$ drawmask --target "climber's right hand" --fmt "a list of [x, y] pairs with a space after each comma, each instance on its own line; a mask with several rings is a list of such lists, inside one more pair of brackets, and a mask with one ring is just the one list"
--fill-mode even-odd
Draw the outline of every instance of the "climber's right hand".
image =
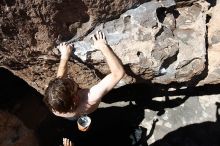
[[73, 44], [68, 44], [65, 42], [63, 43], [61, 43], [58, 47], [59, 50], [61, 54], [61, 59], [63, 59], [68, 60], [72, 52], [73, 48]]

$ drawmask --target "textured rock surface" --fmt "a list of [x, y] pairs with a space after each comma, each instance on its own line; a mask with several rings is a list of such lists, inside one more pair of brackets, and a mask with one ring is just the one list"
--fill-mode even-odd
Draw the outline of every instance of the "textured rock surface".
[[[150, 139], [148, 140], [148, 144], [155, 142], [152, 146], [169, 145], [179, 145], [183, 146], [192, 145], [219, 145], [218, 136], [214, 136], [220, 133], [218, 125], [219, 125], [219, 112], [217, 115], [215, 110], [219, 110], [219, 104], [217, 109], [216, 102], [220, 102], [220, 95], [213, 95], [211, 96], [190, 97], [185, 103], [178, 107], [170, 109], [167, 109], [165, 114], [158, 118], [159, 120], [156, 125], [154, 133]], [[153, 121], [153, 119], [156, 114], [146, 110], [146, 115], [150, 115], [141, 123], [146, 127], [150, 127], [150, 121]], [[171, 134], [173, 130], [172, 137], [168, 138], [164, 136]], [[205, 123], [205, 122], [210, 122], [210, 128]], [[201, 126], [196, 127], [196, 124], [201, 125]], [[177, 132], [182, 128], [182, 132]], [[162, 139], [161, 142], [157, 140]], [[191, 128], [186, 128], [191, 126]], [[176, 130], [176, 135], [175, 133]]]
[[220, 82], [220, 56], [219, 58], [220, 52], [220, 26], [218, 25], [220, 22], [220, 14], [219, 16], [220, 10], [220, 2], [219, 0], [216, 2], [216, 6], [212, 9], [210, 11], [211, 18], [208, 24], [208, 41], [209, 45], [208, 52], [208, 76], [203, 80], [199, 83], [199, 85], [210, 84], [216, 84]]
[[[137, 82], [141, 81], [150, 79], [154, 82], [165, 84], [173, 82], [186, 82], [191, 80], [196, 76], [201, 74], [204, 70], [206, 61], [205, 57], [206, 53], [205, 39], [206, 27], [206, 14], [202, 12], [202, 6], [198, 5], [194, 5], [190, 7], [179, 8], [175, 9], [171, 5], [167, 7], [163, 7], [161, 3], [157, 2], [150, 2], [143, 4], [136, 9], [130, 10], [120, 16], [120, 18], [112, 21], [107, 22], [98, 26], [91, 34], [100, 29], [104, 31], [110, 46], [111, 46], [126, 67], [127, 71], [131, 79], [124, 78], [125, 83]], [[104, 62], [101, 53], [93, 49], [90, 38], [90, 34], [82, 41], [75, 43], [76, 49], [75, 54], [80, 57], [81, 60], [90, 64], [97, 64], [97, 62]], [[103, 68], [99, 64], [95, 67], [97, 70]]]
[[[219, 124], [219, 118], [220, 114], [219, 112], [220, 104], [219, 85], [207, 85], [203, 87], [194, 87], [190, 89], [183, 89], [175, 90], [170, 88], [168, 92], [166, 91], [161, 92], [161, 88], [157, 88], [157, 86], [149, 86], [142, 84], [144, 85], [131, 86], [123, 89], [121, 88], [117, 89], [118, 96], [114, 96], [114, 94], [103, 100], [106, 103], [101, 103], [101, 110], [106, 110], [112, 108], [112, 105], [119, 107], [124, 107], [120, 110], [124, 110], [129, 107], [130, 101], [139, 108], [135, 109], [136, 115], [137, 119], [133, 119], [133, 123], [140, 122], [139, 126], [146, 129], [139, 130], [141, 129], [136, 128], [141, 134], [141, 131], [145, 135], [137, 134], [137, 139], [136, 143], [140, 143], [144, 145], [161, 146], [172, 146], [177, 145], [182, 146], [186, 146], [190, 145], [194, 146], [205, 145], [203, 146], [215, 145], [219, 145], [220, 142], [218, 137], [220, 133]], [[125, 113], [121, 112], [121, 117], [117, 118], [123, 121], [124, 117], [129, 123], [133, 116], [130, 116], [134, 113]], [[144, 114], [142, 121], [138, 118], [142, 117], [142, 111]], [[109, 104], [111, 100], [113, 100], [113, 104]], [[115, 125], [111, 128], [118, 127]], [[129, 100], [127, 103], [125, 99]], [[103, 112], [103, 119], [105, 115]]]
[[3, 146], [38, 146], [37, 140], [33, 132], [26, 127], [24, 125], [19, 119], [12, 115], [6, 112], [0, 111], [0, 145]]
[[[171, 0], [157, 1], [131, 0], [127, 1], [123, 0], [92, 1], [86, 0], [82, 1], [78, 0], [76, 1], [60, 0], [56, 1], [50, 0], [44, 1], [40, 0], [36, 1], [9, 0], [11, 1], [0, 1], [1, 14], [0, 19], [1, 24], [0, 29], [0, 66], [4, 66], [26, 81], [33, 87], [42, 93], [51, 79], [55, 77], [57, 68], [59, 61], [59, 53], [55, 47], [59, 42], [68, 40], [75, 41], [76, 51], [69, 64], [70, 74], [81, 87], [90, 87], [99, 81], [109, 71], [101, 53], [93, 49], [91, 45], [90, 35], [98, 29], [104, 30], [110, 45], [122, 61], [125, 67], [127, 75], [122, 80], [119, 85], [129, 84], [129, 83], [150, 81], [158, 83], [167, 84], [174, 82], [192, 84], [197, 83], [204, 74], [207, 73], [206, 42], [206, 13], [208, 9], [207, 2], [197, 2], [196, 0], [182, 1], [175, 1]], [[216, 43], [217, 40], [216, 36], [209, 39]]]
[[[39, 90], [42, 93], [45, 88], [45, 86], [51, 78], [55, 76], [56, 69], [59, 58], [56, 54], [58, 50], [53, 50], [54, 46], [61, 41], [68, 40], [74, 36], [78, 38], [83, 36], [98, 23], [117, 17], [124, 11], [145, 1], [131, 0], [127, 1], [123, 0], [109, 0], [105, 1], [83, 0], [85, 1], [77, 0], [72, 1], [66, 0], [45, 0], [47, 1], [39, 0], [35, 1], [21, 0], [0, 1], [0, 65], [8, 67], [11, 70], [17, 75], [27, 81], [32, 86]], [[83, 78], [96, 81], [91, 74], [93, 74], [83, 63], [79, 63], [75, 65], [71, 65], [74, 70], [73, 74], [77, 72], [77, 70], [85, 70], [85, 72], [78, 75], [83, 79]], [[87, 83], [83, 80], [78, 83], [82, 86], [91, 86], [91, 81]]]

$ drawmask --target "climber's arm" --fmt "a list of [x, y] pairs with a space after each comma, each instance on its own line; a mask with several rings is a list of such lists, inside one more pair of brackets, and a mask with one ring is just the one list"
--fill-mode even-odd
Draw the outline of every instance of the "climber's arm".
[[73, 46], [71, 45], [67, 45], [66, 43], [62, 43], [58, 46], [58, 50], [59, 49], [61, 53], [61, 57], [60, 62], [58, 67], [57, 76], [58, 77], [62, 78], [65, 77], [66, 77], [67, 73], [67, 69], [68, 71], [67, 66], [68, 60], [72, 52]]
[[89, 98], [94, 101], [97, 101], [111, 90], [112, 90], [117, 83], [121, 80], [125, 73], [121, 62], [110, 47], [107, 44], [104, 34], [100, 31], [93, 36], [94, 46], [95, 48], [100, 50], [105, 57], [108, 65], [110, 69], [110, 74], [109, 74], [102, 79], [99, 83], [91, 88], [89, 94]]

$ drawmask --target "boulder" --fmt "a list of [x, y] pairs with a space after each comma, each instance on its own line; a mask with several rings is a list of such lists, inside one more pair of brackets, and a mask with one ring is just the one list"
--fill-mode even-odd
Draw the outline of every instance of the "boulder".
[[[38, 0], [34, 1], [24, 0], [12, 0], [8, 1], [0, 1], [0, 66], [6, 67], [18, 76], [28, 82], [33, 87], [42, 93], [50, 79], [54, 78], [59, 60], [59, 56], [57, 54], [57, 50], [53, 48], [62, 41], [66, 41], [75, 36], [77, 38], [82, 38], [99, 23], [119, 17], [121, 13], [129, 9], [137, 6], [144, 2], [143, 0], [108, 0], [104, 1], [98, 0], [76, 0], [72, 1], [66, 0]], [[75, 72], [71, 73], [74, 74], [78, 70], [82, 71], [86, 66], [80, 63], [76, 65], [70, 64], [70, 68], [74, 68]], [[87, 85], [84, 81], [79, 85], [86, 87], [92, 85], [90, 80]], [[89, 70], [87, 74], [85, 69], [86, 77], [93, 73]], [[95, 80], [92, 75], [91, 80]]]
[[165, 7], [159, 2], [149, 2], [141, 5], [135, 9], [129, 10], [121, 15], [120, 18], [99, 25], [81, 41], [75, 42], [76, 49], [75, 54], [79, 57], [78, 59], [90, 66], [94, 66], [95, 70], [101, 71], [101, 74], [105, 74], [109, 72], [104, 61], [104, 59], [100, 51], [95, 50], [92, 46], [91, 35], [95, 33], [97, 30], [101, 30], [105, 33], [107, 41], [119, 58], [120, 58], [126, 69], [127, 76], [120, 83], [125, 84], [136, 82], [143, 82], [147, 80], [151, 80], [156, 83], [167, 84], [174, 82], [178, 82], [181, 83], [190, 81], [197, 76], [203, 73], [205, 67], [206, 57], [205, 59], [206, 51], [205, 35], [206, 33], [206, 14], [202, 12], [202, 5], [193, 5], [189, 7], [180, 8], [176, 8], [171, 5], [169, 7]]
[[[126, 75], [117, 86], [119, 86], [131, 83], [145, 82], [162, 83], [160, 84], [180, 83], [194, 84], [200, 80], [199, 76], [203, 75], [207, 68], [206, 51], [206, 12], [208, 8], [207, 2], [199, 2], [195, 0], [184, 1], [180, 0], [147, 1], [143, 0], [108, 0], [104, 1], [82, 0], [72, 1], [64, 0], [52, 1], [54, 0], [41, 1], [43, 0], [31, 1], [12, 0], [0, 2], [1, 13], [0, 18], [0, 66], [7, 68], [41, 93], [44, 93], [49, 81], [55, 77], [59, 61], [59, 53], [56, 47], [61, 41], [68, 41], [75, 44], [75, 51], [69, 62], [69, 76], [73, 77], [81, 88], [88, 88], [94, 85], [110, 71], [101, 53], [92, 47], [91, 35], [99, 29], [103, 30], [110, 45], [117, 55], [122, 61], [126, 71]], [[215, 36], [212, 41], [217, 42]]]
[[218, 0], [215, 7], [214, 8], [210, 10], [209, 14], [211, 18], [207, 26], [208, 26], [208, 48], [207, 52], [208, 64], [208, 74], [206, 77], [206, 78], [199, 82], [200, 87], [201, 86], [205, 84], [219, 84], [220, 82], [220, 56], [219, 58], [220, 52], [220, 25], [219, 27], [220, 19], [220, 15], [219, 17], [220, 9], [220, 1]]

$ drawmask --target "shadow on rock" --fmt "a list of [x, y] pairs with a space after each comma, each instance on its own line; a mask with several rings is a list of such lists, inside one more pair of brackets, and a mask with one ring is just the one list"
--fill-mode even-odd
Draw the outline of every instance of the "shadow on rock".
[[217, 107], [216, 114], [216, 122], [206, 122], [195, 124], [189, 125], [178, 129], [172, 132], [171, 132], [165, 136], [160, 140], [159, 140], [149, 146], [219, 146], [220, 144], [220, 138], [219, 140], [220, 134], [220, 114], [219, 116], [220, 103], [216, 103]]
[[[168, 87], [159, 85], [140, 84], [128, 85], [114, 90], [103, 98], [103, 102], [111, 103], [119, 101], [135, 101], [136, 105], [131, 104], [124, 107], [114, 107], [100, 108], [92, 114], [91, 113], [92, 123], [89, 132], [80, 132], [77, 127], [76, 121], [69, 121], [55, 116], [51, 114], [42, 102], [42, 96], [32, 88], [28, 86], [25, 82], [15, 76], [5, 69], [0, 69], [1, 76], [0, 77], [1, 82], [0, 83], [1, 91], [0, 98], [0, 109], [5, 110], [15, 115], [21, 119], [27, 127], [34, 130], [39, 138], [40, 146], [56, 146], [62, 144], [62, 138], [65, 137], [70, 138], [75, 144], [75, 146], [87, 145], [104, 146], [120, 145], [127, 146], [147, 146], [147, 141], [153, 133], [157, 120], [153, 121], [151, 130], [143, 127], [139, 126], [145, 116], [144, 109], [148, 108], [157, 111], [161, 114], [165, 108], [172, 108], [180, 105], [184, 102], [191, 96], [210, 95], [219, 93], [220, 85], [209, 85], [202, 87], [196, 87], [185, 89], [176, 89], [176, 91], [167, 91]], [[161, 142], [163, 146], [168, 142], [172, 143], [176, 138], [177, 142], [182, 141], [196, 142], [200, 140], [206, 144], [211, 140], [211, 146], [217, 143], [219, 145], [218, 137], [220, 131], [219, 122], [219, 114], [217, 114], [218, 122], [207, 122], [199, 124], [195, 124], [184, 127], [170, 133], [163, 138], [166, 140], [161, 140], [155, 143], [153, 146]], [[159, 97], [164, 96], [165, 101], [158, 101], [154, 100], [155, 97]], [[170, 96], [178, 96], [183, 95], [185, 96], [182, 98], [169, 99]], [[149, 134], [147, 136], [147, 130], [150, 130]], [[217, 104], [219, 109], [220, 104]], [[203, 146], [202, 144], [198, 146]]]
[[[195, 96], [218, 94], [220, 93], [219, 88], [220, 88], [220, 84], [214, 85], [206, 85], [199, 87], [188, 87], [184, 89], [179, 88], [181, 87], [175, 86], [156, 84], [147, 84], [141, 83], [143, 84], [132, 84], [121, 87], [117, 89], [112, 90], [111, 92], [104, 97], [102, 101], [106, 103], [112, 103], [122, 101], [135, 101], [136, 104], [141, 108], [148, 109], [156, 111], [158, 111], [158, 115], [162, 115], [165, 111], [165, 108], [172, 108], [177, 107], [184, 103], [188, 98]], [[169, 91], [167, 90], [171, 87], [175, 87], [174, 91]], [[158, 101], [159, 100], [155, 100], [155, 97], [162, 97], [162, 100]], [[170, 98], [171, 96], [175, 96], [175, 98]]]
[[[170, 100], [169, 96], [173, 95], [173, 93], [167, 91], [168, 89], [166, 85], [148, 84], [130, 84], [132, 85], [127, 85], [120, 88], [114, 90], [107, 95], [103, 98], [103, 102], [107, 103], [111, 103], [121, 101], [135, 101], [136, 104], [141, 108], [146, 109], [150, 109], [156, 111], [158, 111], [158, 115], [160, 115], [164, 113], [165, 112], [164, 108], [173, 108], [178, 106], [185, 102], [189, 97], [190, 95], [187, 93], [185, 93], [185, 97], [181, 98], [178, 97], [174, 99]], [[163, 97], [164, 95], [164, 100], [160, 101], [154, 100], [155, 97]], [[177, 96], [179, 96], [178, 91], [175, 91]]]
[[62, 138], [65, 137], [70, 138], [75, 144], [75, 146], [80, 145], [89, 146], [93, 145], [97, 146], [120, 145], [128, 146], [141, 145], [145, 146], [147, 145], [146, 141], [152, 134], [155, 127], [156, 121], [153, 122], [152, 128], [149, 135], [147, 137], [147, 130], [151, 130], [143, 127], [139, 126], [144, 117], [144, 110], [138, 106], [130, 104], [130, 105], [123, 107], [115, 107], [101, 108], [96, 111], [90, 115], [92, 119], [92, 123], [89, 132], [80, 132], [77, 127], [76, 121], [69, 121], [62, 118], [57, 117], [48, 111], [47, 107], [43, 104], [42, 100], [42, 96], [37, 91], [30, 87], [27, 83], [15, 76], [10, 72], [6, 69], [0, 68], [0, 74], [1, 72], [0, 81], [1, 79], [0, 85], [1, 89], [0, 100], [0, 109], [11, 113], [16, 116], [24, 122], [25, 126], [35, 131], [35, 133], [38, 138], [40, 146], [57, 146], [62, 144]]

